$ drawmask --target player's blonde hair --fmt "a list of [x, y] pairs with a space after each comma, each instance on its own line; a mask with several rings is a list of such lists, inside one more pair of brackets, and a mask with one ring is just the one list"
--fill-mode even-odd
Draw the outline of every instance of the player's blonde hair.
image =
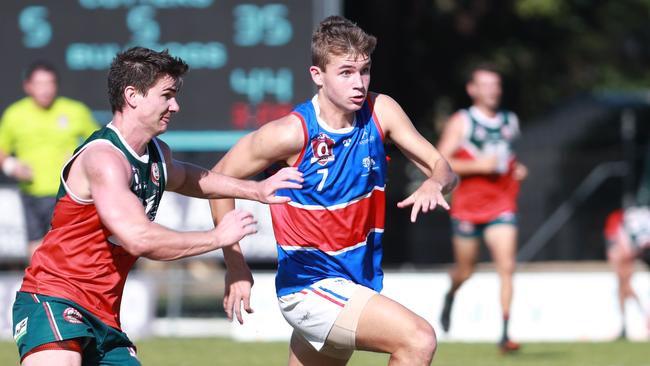
[[311, 45], [312, 65], [319, 67], [324, 71], [329, 59], [330, 55], [340, 56], [345, 55], [349, 55], [355, 58], [361, 56], [370, 56], [374, 50], [376, 45], [376, 37], [370, 35], [354, 23], [344, 17], [338, 16], [331, 16], [324, 19], [313, 33]]

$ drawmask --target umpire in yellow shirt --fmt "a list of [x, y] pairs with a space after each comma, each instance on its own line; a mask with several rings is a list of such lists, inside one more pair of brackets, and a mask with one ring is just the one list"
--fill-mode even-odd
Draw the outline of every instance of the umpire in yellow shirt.
[[24, 73], [23, 89], [27, 96], [11, 104], [4, 112], [0, 120], [0, 165], [4, 174], [18, 181], [21, 192], [27, 232], [29, 257], [49, 228], [52, 213], [60, 181], [60, 169], [78, 145], [95, 130], [99, 128], [90, 111], [83, 103], [57, 95], [58, 89], [58, 76], [54, 67], [46, 62], [38, 61], [30, 65]]

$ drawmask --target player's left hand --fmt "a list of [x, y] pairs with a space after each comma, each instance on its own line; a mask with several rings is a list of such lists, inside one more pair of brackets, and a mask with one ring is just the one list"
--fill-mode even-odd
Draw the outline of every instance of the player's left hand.
[[516, 180], [521, 181], [525, 179], [526, 178], [528, 174], [528, 170], [526, 166], [518, 162], [516, 162], [513, 172], [513, 178]]
[[242, 309], [242, 304], [244, 310], [249, 314], [254, 312], [250, 305], [250, 299], [251, 291], [254, 281], [251, 272], [247, 265], [244, 262], [243, 265], [236, 268], [228, 268], [225, 277], [225, 290], [223, 302], [224, 309], [229, 320], [233, 321], [233, 313], [240, 324], [243, 324]]
[[450, 208], [442, 193], [443, 186], [438, 182], [431, 179], [426, 179], [419, 188], [403, 201], [397, 203], [397, 207], [404, 208], [412, 205], [411, 216], [411, 222], [415, 222], [419, 212], [426, 213], [433, 210], [438, 206], [440, 206], [447, 210]]
[[281, 203], [285, 203], [290, 201], [290, 197], [280, 196], [276, 196], [275, 193], [280, 189], [299, 189], [303, 187], [300, 183], [304, 182], [303, 174], [294, 167], [288, 167], [280, 170], [272, 176], [260, 182], [259, 183], [258, 202], [274, 204]]

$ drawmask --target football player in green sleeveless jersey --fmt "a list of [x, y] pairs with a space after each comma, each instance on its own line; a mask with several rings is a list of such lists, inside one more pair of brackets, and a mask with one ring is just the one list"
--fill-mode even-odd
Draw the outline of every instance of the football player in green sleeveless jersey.
[[152, 222], [163, 190], [172, 191], [189, 196], [205, 198], [237, 197], [268, 203], [286, 203], [288, 198], [275, 196], [276, 190], [301, 188], [302, 174], [293, 168], [285, 168], [264, 181], [245, 181], [225, 176], [173, 158], [170, 148], [156, 137], [166, 131], [174, 114], [181, 110], [176, 99], [182, 77], [189, 67], [181, 59], [170, 56], [167, 51], [160, 52], [138, 47], [119, 53], [114, 59], [109, 72], [109, 96], [114, 118], [108, 126], [93, 134], [66, 164], [61, 176], [61, 189], [55, 209], [52, 228], [34, 254], [13, 307], [14, 337], [19, 349], [22, 365], [29, 366], [54, 365], [109, 365], [140, 366], [133, 344], [120, 329], [119, 310], [126, 276], [139, 256], [159, 260], [171, 260], [194, 256], [231, 245], [256, 231], [256, 222], [250, 213], [239, 210], [229, 213], [213, 230], [188, 232], [174, 231]]
[[455, 265], [450, 272], [451, 282], [450, 290], [445, 297], [440, 321], [444, 331], [450, 329], [451, 311], [455, 293], [472, 274], [479, 256], [479, 242], [483, 238], [493, 258], [501, 285], [500, 298], [503, 317], [503, 331], [499, 346], [502, 352], [518, 351], [519, 345], [509, 339], [508, 328], [513, 290], [513, 275], [516, 263], [517, 236], [516, 213], [519, 182], [527, 177], [527, 168], [517, 160], [512, 150], [511, 142], [519, 135], [518, 120], [514, 113], [500, 109], [502, 92], [501, 77], [497, 69], [491, 65], [484, 64], [471, 69], [466, 87], [467, 92], [472, 100], [472, 106], [453, 115], [448, 122], [438, 144], [439, 151], [448, 159], [454, 170], [462, 179], [458, 189], [453, 193], [450, 214], [452, 219], [453, 233], [452, 239]]

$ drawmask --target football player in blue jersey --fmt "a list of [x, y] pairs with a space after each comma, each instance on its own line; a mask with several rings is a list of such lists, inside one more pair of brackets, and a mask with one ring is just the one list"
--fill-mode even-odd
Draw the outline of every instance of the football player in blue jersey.
[[[395, 301], [382, 295], [381, 240], [384, 233], [386, 160], [384, 141], [390, 139], [429, 177], [413, 193], [398, 204], [400, 208], [411, 207], [411, 221], [439, 206], [449, 209], [443, 196], [455, 187], [457, 178], [444, 158], [416, 129], [398, 103], [389, 96], [369, 92], [371, 57], [377, 40], [344, 17], [334, 16], [323, 19], [312, 36], [312, 66], [308, 69], [318, 91], [314, 97], [299, 105], [288, 115], [268, 123], [241, 139], [215, 167], [214, 171], [236, 177], [250, 177], [275, 164], [297, 167], [304, 175], [303, 189], [277, 192], [291, 198], [290, 203], [272, 206], [271, 213], [278, 251], [277, 296], [283, 316], [294, 329], [290, 344], [289, 365], [345, 365], [355, 349], [391, 354], [389, 365], [429, 365], [436, 349], [436, 336], [432, 327], [426, 320]], [[239, 248], [235, 246], [224, 250], [227, 271], [224, 307], [229, 318], [235, 316], [242, 323], [241, 309], [251, 312], [249, 301], [252, 277]], [[216, 223], [234, 207], [234, 200], [213, 200], [211, 205]]]

